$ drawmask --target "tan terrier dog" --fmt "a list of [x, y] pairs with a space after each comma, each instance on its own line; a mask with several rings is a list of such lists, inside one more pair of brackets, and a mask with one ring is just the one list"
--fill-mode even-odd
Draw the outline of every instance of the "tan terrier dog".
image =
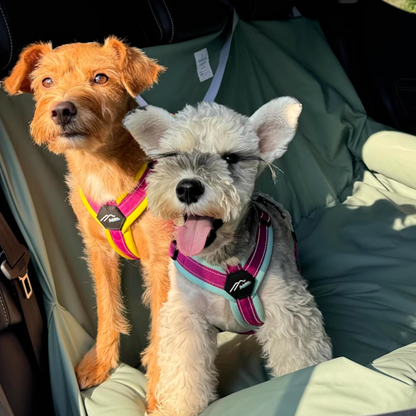
[[[38, 145], [47, 145], [52, 152], [65, 155], [69, 171], [67, 178], [70, 202], [77, 217], [95, 287], [98, 317], [98, 327], [96, 344], [84, 357], [76, 369], [79, 385], [83, 389], [99, 384], [109, 377], [109, 372], [118, 365], [120, 333], [127, 334], [130, 326], [123, 315], [123, 305], [120, 290], [120, 258], [109, 242], [106, 234], [112, 231], [104, 228], [86, 207], [82, 194], [101, 207], [109, 201], [116, 201], [138, 187], [137, 171], [146, 164], [147, 158], [137, 143], [123, 126], [121, 121], [127, 112], [138, 106], [133, 98], [157, 81], [158, 75], [164, 69], [138, 49], [130, 47], [114, 37], [109, 37], [103, 45], [96, 43], [77, 43], [64, 45], [54, 49], [47, 43], [32, 44], [23, 50], [17, 63], [10, 75], [4, 82], [4, 88], [10, 94], [34, 92], [36, 108], [30, 132]], [[147, 367], [148, 384], [148, 410], [154, 409], [156, 405], [153, 392], [159, 376], [157, 361], [157, 323], [160, 306], [166, 301], [169, 288], [168, 268], [169, 258], [167, 254], [172, 234], [172, 225], [154, 217], [145, 209], [138, 219], [134, 221], [129, 230], [143, 266], [146, 289], [144, 300], [150, 305], [152, 321], [150, 333], [150, 345], [144, 353], [143, 362]], [[118, 221], [117, 217], [108, 214], [103, 217]]]

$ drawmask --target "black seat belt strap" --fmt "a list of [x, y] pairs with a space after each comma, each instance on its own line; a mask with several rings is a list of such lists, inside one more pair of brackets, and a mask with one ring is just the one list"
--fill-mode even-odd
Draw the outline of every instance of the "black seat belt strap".
[[28, 250], [24, 245], [20, 244], [1, 213], [0, 214], [0, 245], [4, 251], [0, 255], [0, 265], [2, 273], [13, 283], [19, 298], [20, 305], [29, 335], [35, 357], [40, 370], [41, 370], [41, 351], [43, 328], [43, 323], [36, 297], [33, 292], [30, 280], [28, 274], [28, 267], [30, 259], [30, 254]]

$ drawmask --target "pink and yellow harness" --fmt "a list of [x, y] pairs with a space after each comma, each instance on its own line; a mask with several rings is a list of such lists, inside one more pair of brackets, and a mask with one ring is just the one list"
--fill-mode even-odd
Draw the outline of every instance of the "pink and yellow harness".
[[140, 259], [140, 255], [135, 244], [131, 230], [131, 226], [147, 207], [146, 186], [146, 178], [150, 170], [150, 164], [144, 164], [135, 178], [138, 182], [135, 188], [130, 193], [121, 195], [114, 201], [109, 201], [102, 206], [92, 200], [83, 193], [82, 189], [79, 189], [80, 196], [85, 206], [94, 219], [105, 228], [105, 234], [110, 244], [117, 253], [125, 258], [132, 260]]

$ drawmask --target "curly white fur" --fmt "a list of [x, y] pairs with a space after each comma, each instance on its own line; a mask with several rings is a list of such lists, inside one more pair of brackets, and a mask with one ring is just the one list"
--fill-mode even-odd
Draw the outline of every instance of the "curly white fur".
[[[196, 108], [188, 106], [174, 118], [162, 110], [151, 107], [146, 111], [136, 111], [127, 117], [125, 125], [150, 156], [168, 154], [172, 155], [159, 160], [148, 180], [148, 200], [151, 211], [167, 219], [183, 219], [184, 213], [223, 219], [224, 224], [217, 232], [217, 239], [200, 253], [200, 257], [215, 265], [236, 264], [250, 253], [254, 245], [252, 220], [255, 216], [251, 202], [255, 181], [262, 169], [284, 153], [295, 133], [301, 106], [294, 98], [285, 97], [271, 101], [262, 107], [249, 119], [223, 106], [203, 103]], [[172, 263], [170, 270], [171, 286], [168, 300], [161, 310], [159, 324], [160, 337], [159, 364], [161, 372], [156, 394], [160, 406], [152, 416], [197, 416], [216, 396], [216, 372], [214, 361], [217, 350], [216, 338], [217, 328], [228, 331], [243, 332], [244, 328], [237, 323], [225, 298], [200, 288], [181, 275]], [[331, 343], [325, 332], [322, 317], [296, 266], [289, 214], [283, 220], [278, 210], [262, 206], [271, 215], [274, 234], [274, 246], [269, 268], [259, 290], [259, 295], [265, 311], [265, 323], [255, 332], [271, 375], [276, 377], [331, 359]], [[206, 189], [200, 200], [190, 205], [180, 202], [175, 191], [180, 179], [198, 179]], [[245, 156], [231, 167], [223, 158], [229, 152]]]

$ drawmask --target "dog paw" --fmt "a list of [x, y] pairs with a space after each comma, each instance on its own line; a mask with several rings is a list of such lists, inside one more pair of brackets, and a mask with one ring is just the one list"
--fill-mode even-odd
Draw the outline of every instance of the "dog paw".
[[98, 385], [105, 381], [109, 378], [111, 369], [111, 364], [103, 362], [99, 362], [97, 358], [96, 350], [94, 346], [83, 358], [76, 368], [75, 370], [78, 383], [81, 390], [84, 390]]

